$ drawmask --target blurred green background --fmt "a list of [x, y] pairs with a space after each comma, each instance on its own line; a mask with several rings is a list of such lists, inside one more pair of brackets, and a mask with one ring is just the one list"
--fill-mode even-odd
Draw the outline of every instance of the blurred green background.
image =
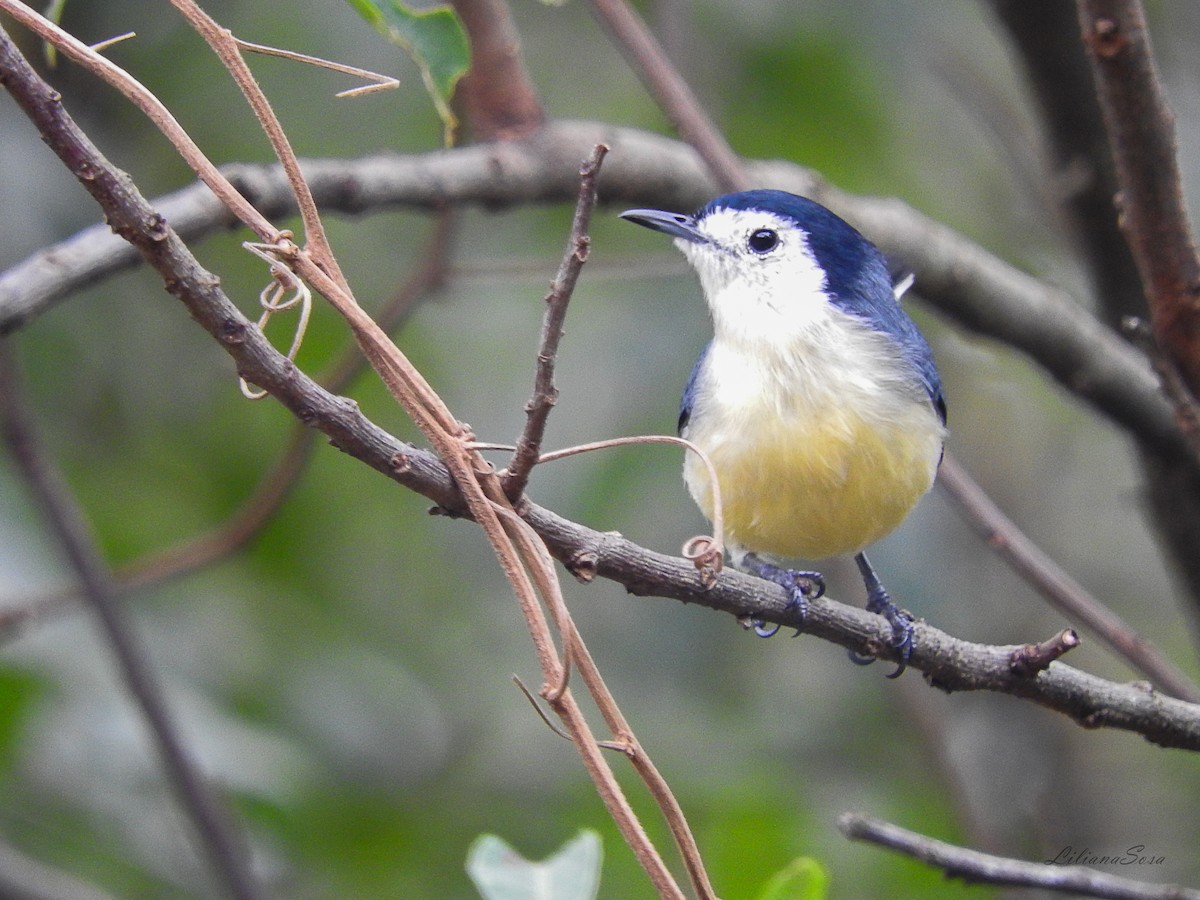
[[[429, 504], [323, 444], [280, 514], [245, 552], [129, 601], [194, 751], [232, 793], [254, 841], [257, 869], [275, 897], [476, 897], [462, 866], [475, 836], [495, 831], [530, 858], [543, 857], [587, 826], [604, 837], [603, 897], [650, 897], [651, 888], [608, 819], [571, 747], [544, 727], [509, 678], [541, 684], [519, 611], [475, 526], [426, 515]], [[862, 810], [937, 836], [1039, 861], [1069, 846], [1116, 854], [1138, 843], [1165, 862], [1121, 875], [1200, 885], [1198, 760], [1118, 732], [1085, 732], [1061, 717], [1004, 696], [942, 695], [912, 672], [895, 683], [814, 638], [758, 640], [724, 615], [565, 578], [568, 602], [618, 700], [687, 811], [722, 897], [748, 898], [795, 856], [814, 856], [829, 870], [832, 898], [989, 896], [906, 860], [843, 840], [833, 823], [842, 810]], [[1049, 177], [1019, 71], [985, 5], [929, 1], [696, 2], [646, 10], [739, 153], [802, 162], [850, 191], [897, 196], [1082, 299], [1084, 280], [1056, 231]], [[291, 418], [271, 401], [244, 401], [227, 358], [146, 271], [81, 291], [14, 337], [45, 432], [115, 565], [219, 524], [246, 496], [286, 442]], [[124, 897], [207, 897], [215, 892], [90, 616], [77, 610], [40, 621], [0, 646], [0, 840]], [[1020, 358], [914, 306], [945, 378], [954, 452], [1033, 539], [1196, 678], [1194, 628], [1141, 514], [1139, 475], [1127, 441]], [[570, 310], [547, 446], [673, 429], [679, 392], [709, 329], [695, 282], [667, 243], [603, 210], [593, 223], [593, 253]], [[453, 277], [396, 335], [452, 409], [484, 439], [509, 443], [523, 425], [544, 294], [568, 233], [569, 208], [537, 208], [463, 216]], [[441, 131], [413, 65], [341, 2], [305, 0], [287, 5], [211, 2], [206, 9], [241, 37], [399, 75], [400, 91], [335, 101], [345, 79], [271, 58], [252, 62], [302, 156], [339, 156], [435, 150]], [[877, 547], [871, 558], [901, 603], [955, 636], [994, 644], [1044, 639], [1067, 624], [979, 544], [937, 488], [902, 528]], [[235, 88], [201, 42], [162, 2], [70, 2], [63, 24], [87, 42], [135, 29], [139, 36], [107, 52], [158, 94], [216, 162], [270, 160], [269, 150]], [[706, 526], [682, 487], [677, 450], [646, 446], [575, 458], [535, 472], [532, 496], [564, 515], [670, 553]], [[663, 130], [663, 119], [581, 4], [513, 3], [526, 58], [549, 114]], [[96, 208], [9, 101], [0, 102], [0, 269], [98, 220]], [[100, 147], [152, 197], [192, 181], [169, 147], [116, 93], [67, 64], [49, 76]], [[433, 222], [421, 214], [393, 212], [330, 220], [333, 243], [359, 298], [380, 305], [419, 263]], [[0, 603], [15, 607], [71, 577], [8, 462], [0, 460]], [[1200, 6], [1153, 5], [1152, 31], [1178, 121], [1185, 174], [1196, 197]], [[250, 315], [262, 275], [235, 233], [196, 248]], [[318, 374], [348, 346], [344, 327], [320, 306], [298, 362]], [[372, 376], [349, 391], [384, 428], [417, 437]], [[1070, 662], [1119, 681], [1136, 677], [1087, 635]], [[858, 604], [862, 590], [845, 561], [827, 567], [831, 595]], [[669, 842], [646, 797], [622, 769], [633, 801], [664, 848]]]

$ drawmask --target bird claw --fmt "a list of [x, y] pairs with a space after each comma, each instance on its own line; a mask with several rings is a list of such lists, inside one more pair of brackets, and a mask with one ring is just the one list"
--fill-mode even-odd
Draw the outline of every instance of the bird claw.
[[[886, 677], [896, 679], [905, 671], [915, 648], [913, 617], [906, 611], [898, 608], [892, 601], [864, 554], [860, 553], [855, 557], [868, 591], [867, 611], [882, 615], [892, 627], [891, 647], [896, 651], [899, 657], [897, 668]], [[875, 656], [861, 655], [850, 649], [849, 654], [851, 661], [858, 665], [867, 665], [875, 661]]]
[[[825, 582], [820, 572], [786, 569], [763, 561], [749, 554], [743, 562], [743, 566], [759, 577], [781, 586], [788, 592], [789, 598], [784, 614], [793, 614], [801, 621], [793, 636], [797, 636], [802, 632], [807, 616], [808, 601], [820, 598], [825, 592]], [[751, 623], [758, 637], [768, 638], [774, 636], [782, 626], [776, 624], [768, 625], [762, 618], [751, 618]]]
[[[906, 612], [893, 607], [892, 614], [882, 613], [892, 626], [893, 632], [891, 646], [899, 655], [899, 661], [895, 670], [886, 676], [890, 679], [898, 678], [906, 669], [915, 647], [912, 616]], [[852, 649], [847, 652], [852, 663], [862, 666], [869, 665], [877, 661], [875, 656], [859, 654]]]

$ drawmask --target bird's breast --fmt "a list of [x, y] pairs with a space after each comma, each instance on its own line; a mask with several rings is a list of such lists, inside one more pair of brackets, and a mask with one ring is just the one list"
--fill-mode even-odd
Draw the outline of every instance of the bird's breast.
[[[707, 453], [718, 475], [727, 542], [731, 547], [782, 557], [816, 559], [859, 550], [893, 530], [931, 486], [941, 454], [944, 428], [925, 392], [887, 346], [866, 332], [835, 343], [818, 339], [802, 346], [748, 350], [714, 342], [698, 380], [686, 436]], [[693, 497], [711, 521], [715, 496], [707, 468], [691, 454], [685, 464], [685, 479]]]

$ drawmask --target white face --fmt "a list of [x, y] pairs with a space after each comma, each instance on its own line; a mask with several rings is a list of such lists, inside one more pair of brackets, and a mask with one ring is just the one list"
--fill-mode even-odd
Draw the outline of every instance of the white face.
[[830, 311], [824, 272], [818, 265], [808, 245], [807, 235], [790, 220], [766, 211], [717, 209], [696, 224], [711, 243], [700, 243], [677, 238], [675, 242], [697, 272], [713, 315], [717, 337], [734, 341], [790, 342], [828, 319]]

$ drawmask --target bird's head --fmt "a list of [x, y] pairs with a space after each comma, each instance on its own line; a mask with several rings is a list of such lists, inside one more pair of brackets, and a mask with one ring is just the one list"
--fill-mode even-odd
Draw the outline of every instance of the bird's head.
[[855, 229], [818, 203], [783, 191], [757, 190], [719, 196], [692, 216], [650, 209], [630, 209], [621, 218], [670, 235], [698, 273], [719, 336], [736, 339], [785, 341], [818, 328], [829, 319], [832, 306], [847, 312], [870, 315], [870, 310], [859, 308], [865, 295], [872, 306], [880, 293], [893, 302], [886, 263], [881, 253]]

